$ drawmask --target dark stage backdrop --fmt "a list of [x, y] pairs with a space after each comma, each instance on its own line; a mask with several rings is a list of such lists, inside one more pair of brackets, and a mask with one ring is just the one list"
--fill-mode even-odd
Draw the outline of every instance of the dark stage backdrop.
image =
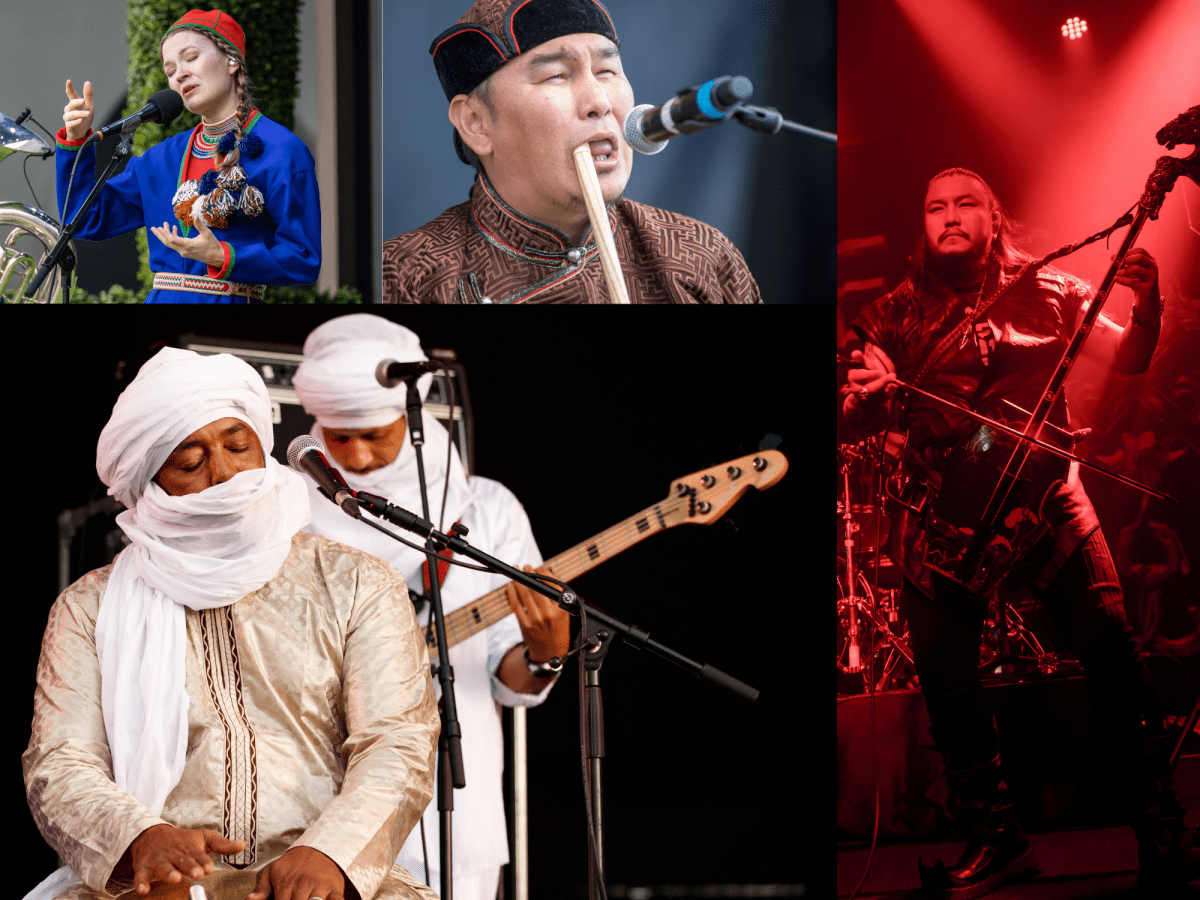
[[[749, 492], [721, 524], [673, 529], [633, 548], [576, 582], [583, 597], [649, 630], [654, 638], [763, 690], [753, 708], [695, 680], [654, 656], [617, 645], [604, 668], [607, 751], [605, 791], [609, 885], [745, 883], [807, 884], [809, 893], [828, 876], [818, 834], [827, 830], [817, 751], [828, 748], [826, 733], [814, 726], [822, 660], [813, 625], [820, 615], [812, 585], [820, 557], [813, 549], [815, 488], [811, 423], [801, 423], [793, 393], [800, 382], [816, 384], [812, 339], [797, 347], [792, 335], [828, 333], [830, 315], [817, 310], [701, 311], [686, 317], [646, 309], [633, 330], [618, 314], [461, 316], [422, 308], [390, 313], [431, 346], [455, 348], [468, 373], [475, 411], [477, 472], [507, 484], [524, 503], [547, 558], [667, 496], [672, 479], [756, 450], [765, 432], [780, 434], [792, 467], [781, 483], [764, 493]], [[122, 361], [138, 361], [152, 341], [173, 341], [181, 332], [295, 344], [335, 310], [300, 306], [284, 317], [275, 310], [77, 309], [45, 344], [37, 315], [17, 316], [8, 339], [34, 350], [0, 363], [9, 403], [10, 435], [2, 450], [11, 486], [5, 548], [12, 587], [5, 671], [12, 723], [2, 795], [15, 823], [18, 896], [55, 865], [26, 810], [18, 759], [27, 741], [38, 644], [56, 589], [55, 516], [93, 496], [95, 441], [120, 388], [113, 376]], [[544, 706], [530, 714], [531, 866], [535, 899], [578, 896], [587, 877], [574, 674], [567, 675]]]
[[[675, 139], [661, 154], [636, 159], [627, 193], [631, 199], [691, 216], [720, 229], [740, 248], [768, 303], [830, 302], [833, 296], [834, 146], [792, 133], [765, 137], [729, 122], [700, 134]], [[679, 90], [721, 75], [745, 74], [754, 84], [753, 104], [778, 108], [788, 119], [827, 131], [836, 131], [834, 100], [834, 5], [832, 0], [605, 0], [622, 43], [622, 60], [638, 103], [662, 104]], [[428, 52], [434, 38], [453, 24], [471, 3], [442, 0], [385, 0], [383, 12], [382, 188], [383, 239], [415, 229], [466, 199], [474, 174], [454, 154], [446, 100]]]

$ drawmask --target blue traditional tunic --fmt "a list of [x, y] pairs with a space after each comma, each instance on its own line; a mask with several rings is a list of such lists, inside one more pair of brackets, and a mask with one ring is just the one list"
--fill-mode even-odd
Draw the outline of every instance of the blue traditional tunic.
[[[247, 131], [262, 140], [262, 153], [253, 159], [243, 152], [239, 164], [244, 171], [247, 185], [261, 193], [264, 208], [257, 214], [238, 213], [230, 218], [225, 228], [210, 228], [225, 251], [225, 263], [219, 270], [201, 261], [185, 258], [149, 233], [149, 263], [153, 272], [213, 277], [242, 284], [287, 286], [312, 284], [317, 279], [321, 262], [320, 206], [314, 159], [304, 143], [284, 127], [260, 114], [250, 122]], [[195, 233], [178, 219], [172, 203], [183, 179], [194, 132], [185, 132], [163, 141], [139, 157], [132, 157], [123, 172], [111, 179], [80, 223], [75, 238], [101, 241], [139, 228], [175, 223], [186, 237]], [[94, 144], [79, 152], [78, 147], [62, 141], [61, 134], [56, 158], [59, 211], [64, 224], [74, 215], [95, 184], [96, 162]], [[178, 290], [152, 290], [146, 303], [202, 303], [247, 302], [245, 297], [229, 297]], [[70, 209], [62, 209], [76, 155], [80, 157], [70, 193]]]

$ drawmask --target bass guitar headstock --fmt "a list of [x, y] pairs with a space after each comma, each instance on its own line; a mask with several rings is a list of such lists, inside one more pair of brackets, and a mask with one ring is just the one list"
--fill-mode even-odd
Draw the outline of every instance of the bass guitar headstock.
[[763, 450], [674, 480], [668, 500], [660, 505], [669, 524], [708, 524], [722, 516], [750, 488], [764, 490], [776, 484], [786, 473], [788, 466], [787, 458], [777, 450]]

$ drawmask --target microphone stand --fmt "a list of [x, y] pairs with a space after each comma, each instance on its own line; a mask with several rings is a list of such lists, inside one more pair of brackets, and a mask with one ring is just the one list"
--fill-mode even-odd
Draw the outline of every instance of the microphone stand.
[[820, 130], [786, 120], [780, 112], [774, 108], [743, 104], [733, 111], [733, 117], [742, 125], [760, 133], [769, 134], [776, 134], [785, 129], [824, 141], [836, 144], [837, 134]]
[[32, 297], [40, 287], [57, 263], [61, 268], [63, 277], [63, 305], [69, 304], [71, 274], [76, 264], [75, 256], [69, 245], [81, 219], [95, 202], [104, 186], [115, 172], [119, 164], [131, 155], [135, 132], [131, 131], [123, 136], [112, 158], [79, 209], [63, 230], [57, 242], [41, 263], [33, 279], [25, 290], [26, 297]]
[[[461, 746], [461, 730], [457, 714], [453, 685], [454, 675], [449, 660], [436, 557], [426, 557], [425, 564], [430, 572], [428, 598], [438, 646], [437, 677], [442, 689], [441, 732], [438, 743], [437, 790], [440, 832], [440, 897], [444, 900], [452, 900], [452, 812], [454, 807], [453, 790], [466, 785]], [[421, 373], [415, 373], [402, 379], [406, 385], [407, 406], [406, 415], [410, 439], [416, 456], [423, 517], [429, 521], [430, 511], [423, 459], [424, 436], [421, 397], [416, 383]], [[436, 553], [441, 550], [432, 537], [427, 537], [426, 548]]]
[[[720, 686], [751, 702], [757, 699], [759, 691], [715, 668], [695, 661], [649, 638], [648, 632], [626, 623], [583, 601], [573, 590], [548, 586], [532, 574], [524, 572], [470, 545], [462, 536], [467, 531], [456, 523], [447, 535], [436, 530], [430, 521], [421, 519], [380, 497], [358, 491], [355, 496], [360, 508], [426, 538], [426, 547], [436, 551], [447, 548], [552, 599], [569, 614], [580, 617], [587, 623], [580, 633], [580, 645], [566, 656], [582, 651], [582, 661], [586, 674], [586, 695], [580, 711], [582, 731], [587, 734], [586, 746], [589, 810], [589, 848], [594, 834], [594, 852], [589, 852], [589, 900], [601, 897], [603, 875], [602, 832], [601, 761], [604, 755], [602, 704], [599, 677], [599, 670], [613, 638], [620, 636], [635, 647], [647, 649], [702, 679]], [[444, 636], [439, 632], [439, 652], [445, 654]]]

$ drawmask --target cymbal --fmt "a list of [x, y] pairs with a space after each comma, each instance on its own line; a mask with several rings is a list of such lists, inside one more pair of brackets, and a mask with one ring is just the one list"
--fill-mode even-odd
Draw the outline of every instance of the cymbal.
[[0, 112], [0, 161], [14, 152], [22, 152], [34, 155], [42, 155], [51, 152], [51, 148], [33, 132], [6, 115]]

